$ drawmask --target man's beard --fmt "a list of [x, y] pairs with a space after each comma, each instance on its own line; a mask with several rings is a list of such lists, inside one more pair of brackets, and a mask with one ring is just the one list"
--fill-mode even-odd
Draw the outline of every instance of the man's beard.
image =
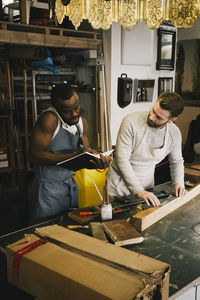
[[161, 128], [165, 126], [168, 122], [168, 121], [164, 123], [161, 125], [156, 124], [148, 118], [150, 117], [148, 115], [147, 124], [148, 126], [152, 128]]

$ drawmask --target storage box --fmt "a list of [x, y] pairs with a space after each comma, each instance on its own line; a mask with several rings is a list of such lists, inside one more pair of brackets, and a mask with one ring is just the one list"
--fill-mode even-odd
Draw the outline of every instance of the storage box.
[[78, 186], [78, 195], [79, 207], [84, 207], [96, 205], [101, 204], [102, 202], [95, 186], [96, 183], [96, 185], [102, 197], [103, 197], [103, 192], [104, 188], [107, 169], [98, 170], [94, 169], [82, 169], [76, 172], [75, 173], [74, 178]]
[[[41, 245], [34, 247], [38, 242], [34, 242], [40, 238], [33, 234], [31, 240], [22, 239], [8, 246], [6, 250], [8, 278], [9, 282], [16, 285], [30, 294], [42, 300], [53, 300], [57, 299], [62, 300], [106, 300], [110, 299], [117, 300], [146, 299], [168, 300], [168, 295], [170, 266], [165, 263], [126, 249], [110, 244], [106, 244], [102, 241], [65, 228], [57, 225], [53, 225], [37, 229], [37, 234], [48, 239], [48, 243], [42, 240]], [[29, 244], [30, 252], [19, 250], [25, 245]]]

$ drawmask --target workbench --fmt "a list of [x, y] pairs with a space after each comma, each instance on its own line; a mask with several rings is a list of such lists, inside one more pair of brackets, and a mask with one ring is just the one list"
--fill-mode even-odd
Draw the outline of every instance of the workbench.
[[[171, 265], [170, 284], [169, 292], [170, 296], [170, 300], [200, 300], [200, 232], [199, 234], [194, 231], [194, 226], [200, 223], [200, 195], [198, 195], [189, 202], [148, 228], [142, 233], [144, 237], [144, 241], [140, 244], [129, 245], [124, 247], [128, 249], [151, 257], [167, 263]], [[33, 233], [36, 227], [41, 227], [53, 224], [59, 224], [65, 227], [70, 224], [78, 224], [67, 216], [63, 216], [49, 220], [45, 222], [10, 233], [0, 237], [0, 249], [3, 254], [7, 245], [16, 241], [23, 237], [25, 233]], [[171, 186], [169, 182], [155, 187], [155, 191], [164, 190], [171, 191]], [[120, 219], [129, 217], [134, 213], [134, 209], [132, 209], [128, 212], [114, 216], [114, 218]], [[89, 234], [88, 229], [79, 229], [79, 232], [85, 234]], [[113, 202], [113, 207], [120, 204]]]
[[185, 177], [184, 175], [186, 181], [190, 181], [191, 182], [196, 183], [200, 182], [200, 170], [193, 168], [195, 166], [200, 166], [200, 162], [194, 162], [192, 163], [185, 163], [184, 173]]

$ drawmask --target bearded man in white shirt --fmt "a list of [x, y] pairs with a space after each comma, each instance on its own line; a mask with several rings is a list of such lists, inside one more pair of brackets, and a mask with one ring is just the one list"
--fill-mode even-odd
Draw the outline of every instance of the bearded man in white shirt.
[[137, 112], [127, 115], [122, 122], [118, 134], [116, 145], [115, 157], [107, 173], [107, 188], [109, 196], [113, 197], [118, 196], [123, 196], [131, 194], [135, 195], [146, 202], [148, 205], [159, 206], [160, 202], [156, 195], [148, 190], [154, 186], [154, 178], [155, 166], [168, 155], [170, 166], [170, 171], [173, 188], [176, 196], [183, 196], [186, 192], [184, 184], [184, 166], [182, 154], [182, 137], [179, 129], [174, 123], [179, 115], [181, 114], [184, 108], [183, 101], [180, 95], [176, 93], [164, 92], [159, 97], [155, 105], [151, 108], [150, 112]]

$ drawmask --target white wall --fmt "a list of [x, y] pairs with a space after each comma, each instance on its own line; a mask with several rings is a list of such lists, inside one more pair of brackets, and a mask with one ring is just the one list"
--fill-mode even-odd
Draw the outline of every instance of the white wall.
[[[142, 111], [149, 110], [154, 102], [157, 100], [158, 92], [158, 77], [175, 77], [175, 71], [161, 70], [160, 71], [156, 70], [157, 50], [157, 29], [150, 29], [143, 23], [138, 23], [132, 31], [123, 31], [119, 23], [114, 23], [112, 26], [110, 31], [104, 33], [104, 51], [106, 66], [106, 77], [109, 78], [108, 83], [110, 80], [110, 91], [108, 88], [108, 98], [110, 101], [110, 115], [111, 141], [112, 145], [116, 145], [116, 139], [119, 127], [123, 118], [128, 114], [135, 111]], [[140, 103], [133, 103], [133, 100], [126, 108], [120, 108], [117, 103], [117, 82], [122, 73], [126, 73], [129, 78], [136, 79], [155, 79], [154, 93], [152, 102]]]

